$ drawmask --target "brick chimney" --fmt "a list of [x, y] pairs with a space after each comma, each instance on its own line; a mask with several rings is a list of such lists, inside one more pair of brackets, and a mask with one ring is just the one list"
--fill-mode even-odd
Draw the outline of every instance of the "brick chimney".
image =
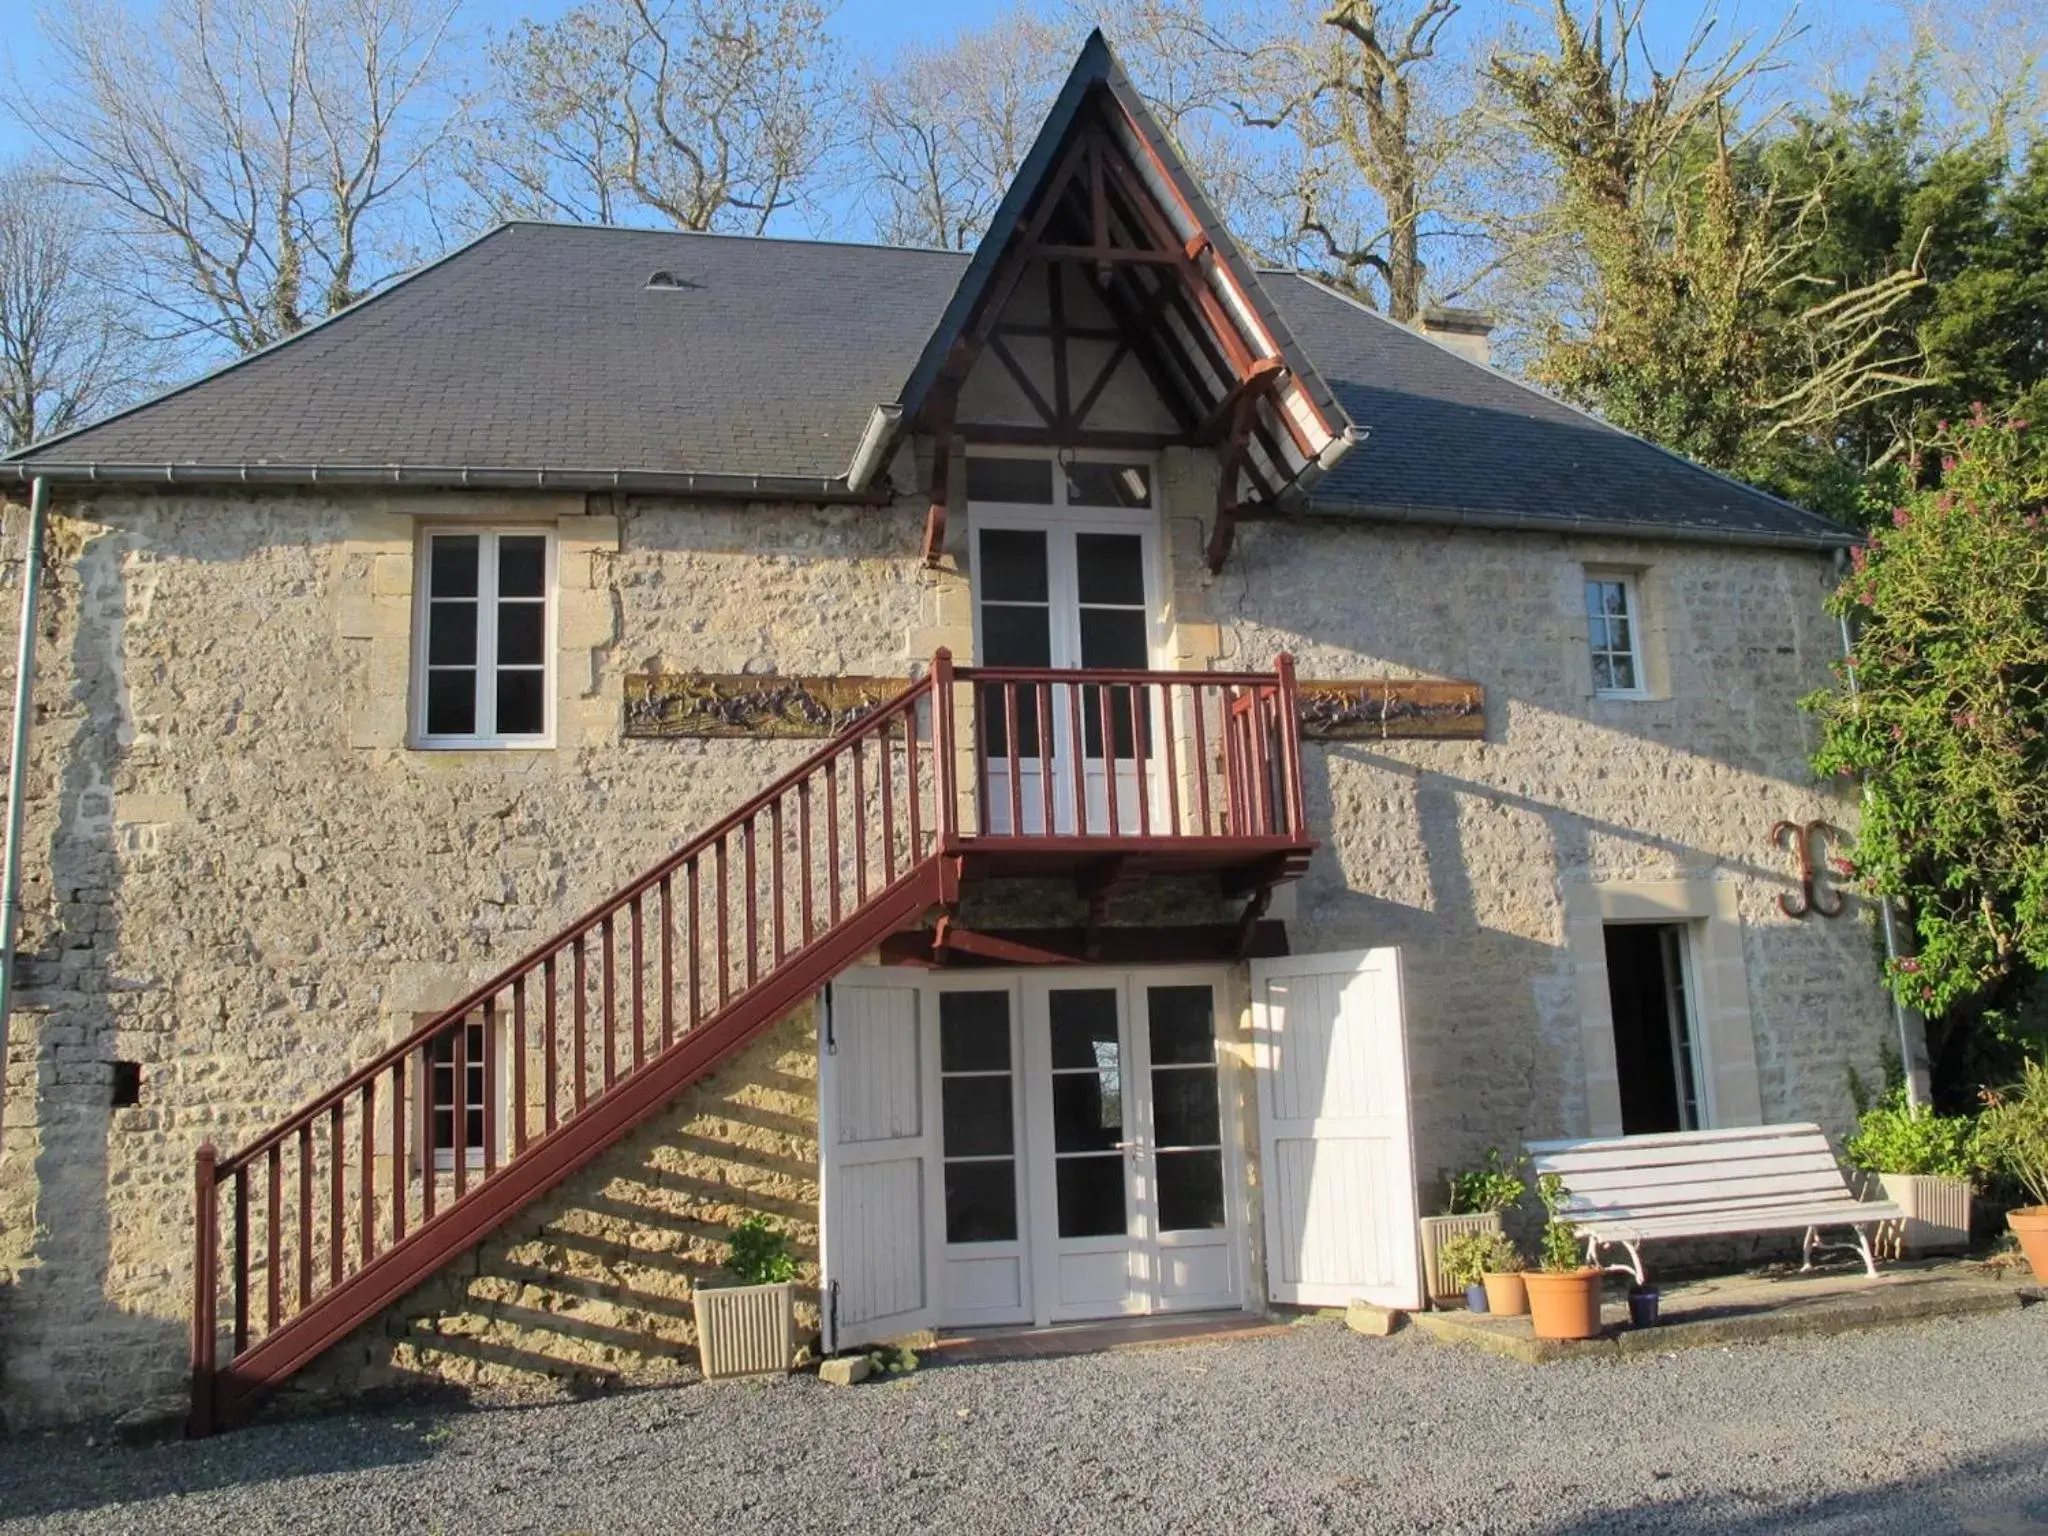
[[1481, 310], [1443, 306], [1427, 306], [1418, 317], [1417, 328], [1461, 356], [1481, 364], [1490, 362], [1488, 337], [1494, 323], [1490, 314]]

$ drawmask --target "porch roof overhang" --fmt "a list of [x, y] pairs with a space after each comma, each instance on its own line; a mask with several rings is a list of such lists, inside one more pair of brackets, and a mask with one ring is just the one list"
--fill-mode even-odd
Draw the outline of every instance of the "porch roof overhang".
[[[935, 520], [946, 491], [945, 463], [954, 436], [1073, 446], [1148, 448], [1185, 444], [1215, 447], [1222, 469], [1209, 562], [1221, 564], [1236, 519], [1301, 509], [1309, 490], [1364, 438], [1316, 369], [1098, 31], [1089, 39], [903, 389], [893, 429], [933, 435], [941, 444], [934, 479]], [[1006, 305], [1033, 264], [1061, 265], [1077, 273], [1116, 324], [1177, 426], [1167, 433], [1100, 433], [1087, 428], [1084, 407], [1035, 429], [975, 429], [957, 413], [961, 387], [981, 354], [993, 344]], [[942, 526], [928, 528], [928, 555]]]

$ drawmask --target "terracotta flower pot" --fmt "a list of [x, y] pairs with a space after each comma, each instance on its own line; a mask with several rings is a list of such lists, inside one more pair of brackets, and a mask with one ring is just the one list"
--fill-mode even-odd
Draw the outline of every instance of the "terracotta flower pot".
[[1540, 1339], [1572, 1340], [1596, 1338], [1601, 1332], [1600, 1288], [1604, 1271], [1590, 1267], [1570, 1272], [1533, 1271], [1524, 1276], [1535, 1336]]
[[1490, 1313], [1506, 1316], [1524, 1316], [1529, 1310], [1528, 1293], [1524, 1274], [1520, 1272], [1489, 1273], [1482, 1276]]
[[2008, 1215], [2008, 1223], [2038, 1279], [2048, 1281], [2048, 1206], [2036, 1206], [2012, 1210]]

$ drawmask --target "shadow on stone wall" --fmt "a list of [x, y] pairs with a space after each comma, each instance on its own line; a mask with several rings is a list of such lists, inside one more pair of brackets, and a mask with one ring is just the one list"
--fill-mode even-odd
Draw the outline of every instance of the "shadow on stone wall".
[[[113, 1222], [162, 1220], [158, 1192], [127, 1186], [123, 1210], [114, 1211], [113, 1137], [157, 1132], [162, 1109], [152, 1101], [161, 1079], [145, 1057], [143, 1104], [117, 1112], [112, 1106], [113, 1061], [119, 1052], [113, 993], [162, 994], [168, 978], [126, 975], [119, 964], [122, 866], [113, 804], [134, 735], [122, 655], [127, 605], [120, 538], [103, 534], [70, 551], [62, 546], [74, 525], [54, 527], [39, 640], [72, 634], [68, 687], [57, 704], [42, 690], [31, 780], [56, 784], [55, 822], [46, 854], [27, 848], [14, 1059], [29, 1062], [27, 1095], [17, 1075], [5, 1123], [11, 1172], [5, 1184], [7, 1286], [0, 1296], [0, 1391], [10, 1432], [185, 1392], [186, 1333], [180, 1321], [141, 1313], [118, 1300], [169, 1284], [165, 1273], [111, 1273]], [[61, 678], [67, 673], [47, 655], [42, 664]], [[29, 1179], [19, 1177], [24, 1154], [33, 1160]], [[31, 808], [30, 827], [51, 825]]]
[[339, 1398], [420, 1393], [512, 1399], [674, 1384], [697, 1378], [691, 1297], [696, 1284], [720, 1278], [731, 1231], [758, 1212], [789, 1238], [798, 1263], [799, 1337], [817, 1328], [819, 1161], [814, 1020], [808, 1006], [779, 1024], [589, 1166], [300, 1374], [276, 1400], [280, 1410], [324, 1406]]

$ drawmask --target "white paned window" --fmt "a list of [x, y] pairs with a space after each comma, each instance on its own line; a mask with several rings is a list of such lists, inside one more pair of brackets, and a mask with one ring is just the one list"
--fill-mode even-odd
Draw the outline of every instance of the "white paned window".
[[414, 739], [422, 747], [547, 746], [552, 734], [554, 552], [549, 534], [533, 529], [450, 529], [429, 530], [422, 539], [418, 577], [414, 690]]
[[1584, 581], [1593, 689], [1596, 697], [1643, 697], [1645, 690], [1640, 634], [1641, 615], [1637, 583], [1624, 574], [1588, 572]]

